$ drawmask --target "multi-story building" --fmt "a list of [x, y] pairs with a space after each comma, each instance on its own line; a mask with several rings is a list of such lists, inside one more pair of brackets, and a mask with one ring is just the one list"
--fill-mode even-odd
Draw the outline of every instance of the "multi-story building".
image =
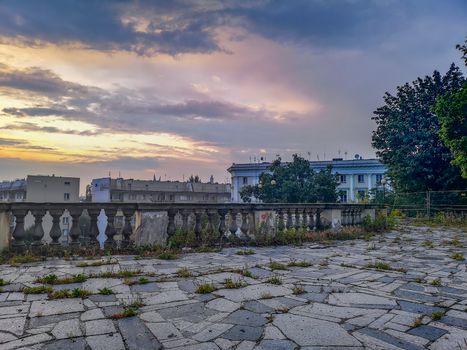
[[162, 181], [154, 180], [141, 180], [105, 177], [92, 180], [90, 191], [93, 202], [114, 202], [133, 203], [142, 202], [165, 203], [221, 203], [230, 202], [231, 192], [230, 185], [211, 182], [207, 183], [197, 182]]
[[[338, 189], [341, 202], [357, 202], [368, 196], [370, 190], [381, 187], [381, 182], [386, 172], [386, 168], [378, 159], [360, 159], [344, 160], [341, 158], [334, 158], [333, 160], [325, 161], [310, 161], [310, 167], [315, 171], [320, 171], [328, 166], [332, 166], [332, 172], [338, 176], [339, 184]], [[260, 163], [252, 163], [234, 164], [226, 170], [231, 173], [232, 184], [231, 189], [232, 189], [231, 198], [232, 202], [242, 202], [240, 194], [241, 189], [247, 185], [257, 185], [261, 174], [268, 171], [271, 163], [265, 162]]]
[[[21, 202], [52, 203], [75, 202], [79, 202], [79, 194], [80, 178], [69, 177], [36, 175], [28, 175], [26, 179], [19, 179], [12, 181], [4, 181], [0, 183], [0, 201], [7, 202]], [[61, 218], [60, 225], [62, 232], [62, 240], [67, 241], [68, 235], [72, 220], [69, 213], [66, 209]], [[44, 231], [49, 232], [52, 225], [52, 219], [50, 215], [44, 215], [43, 222]], [[30, 229], [34, 224], [34, 218], [30, 214], [25, 217], [25, 226], [26, 230]], [[49, 241], [49, 236], [44, 238]]]

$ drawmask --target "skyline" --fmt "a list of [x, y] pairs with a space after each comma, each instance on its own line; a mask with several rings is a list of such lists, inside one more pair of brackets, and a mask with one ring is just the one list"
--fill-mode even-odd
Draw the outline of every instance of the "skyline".
[[33, 1], [5, 1], [0, 4], [0, 179], [12, 179], [40, 173], [82, 177], [82, 187], [93, 178], [121, 172], [122, 177], [148, 179], [166, 175], [173, 180], [182, 180], [182, 175], [199, 174], [205, 182], [212, 173], [217, 181], [224, 182], [228, 174], [226, 170], [232, 162], [248, 162], [250, 156], [274, 158], [277, 153], [287, 160], [293, 153], [330, 158], [347, 153], [350, 160], [356, 152], [366, 158], [375, 156], [371, 146], [372, 112], [382, 104], [385, 91], [393, 92], [397, 86], [438, 70], [444, 74], [452, 61], [464, 69], [455, 45], [464, 41], [467, 4], [461, 1], [438, 2], [434, 1], [317, 1], [284, 2], [275, 1], [226, 2], [150, 1], [129, 2], [91, 1], [48, 1], [46, 6]]

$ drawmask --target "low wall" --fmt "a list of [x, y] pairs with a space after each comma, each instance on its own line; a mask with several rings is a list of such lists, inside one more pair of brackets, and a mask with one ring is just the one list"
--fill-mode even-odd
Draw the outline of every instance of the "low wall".
[[[150, 203], [132, 204], [96, 203], [12, 203], [0, 205], [0, 247], [9, 247], [18, 250], [23, 250], [30, 246], [41, 246], [47, 244], [55, 246], [66, 245], [76, 246], [81, 245], [99, 245], [103, 247], [124, 247], [132, 242], [138, 245], [165, 245], [169, 237], [179, 230], [192, 230], [197, 240], [201, 241], [201, 233], [207, 230], [214, 233], [214, 238], [221, 240], [231, 235], [235, 235], [240, 239], [247, 240], [255, 237], [257, 230], [267, 227], [268, 232], [273, 234], [279, 230], [297, 230], [301, 228], [308, 230], [318, 230], [327, 228], [336, 229], [342, 226], [359, 226], [365, 216], [375, 217], [376, 213], [381, 207], [371, 205], [349, 204], [174, 204], [154, 204]], [[63, 234], [63, 220], [65, 216], [69, 217], [69, 232], [66, 238]], [[13, 232], [10, 232], [10, 215], [14, 215], [16, 223]]]

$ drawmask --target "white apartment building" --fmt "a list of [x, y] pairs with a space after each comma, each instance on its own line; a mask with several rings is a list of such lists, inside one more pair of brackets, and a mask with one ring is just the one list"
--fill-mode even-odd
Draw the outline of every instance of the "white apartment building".
[[[333, 160], [325, 161], [310, 161], [310, 167], [315, 171], [319, 171], [328, 166], [332, 166], [332, 172], [338, 176], [339, 182], [338, 190], [341, 202], [357, 202], [368, 195], [369, 190], [381, 187], [381, 182], [386, 172], [386, 167], [377, 159], [360, 159], [344, 160], [341, 158], [334, 158]], [[268, 171], [271, 163], [267, 162], [261, 163], [246, 163], [238, 164], [234, 163], [226, 170], [231, 173], [232, 189], [231, 198], [232, 202], [243, 202], [239, 193], [245, 185], [257, 185], [261, 174]]]
[[105, 177], [92, 180], [91, 189], [92, 202], [133, 203], [140, 203], [144, 202], [151, 203], [223, 203], [230, 202], [231, 190], [229, 184], [193, 182], [165, 181], [151, 180], [141, 180]]

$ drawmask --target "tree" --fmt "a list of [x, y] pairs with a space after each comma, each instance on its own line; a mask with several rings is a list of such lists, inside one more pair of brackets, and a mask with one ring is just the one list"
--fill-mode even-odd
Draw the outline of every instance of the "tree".
[[456, 48], [460, 50], [463, 54], [462, 58], [463, 58], [466, 65], [467, 65], [467, 39], [466, 39], [463, 45], [456, 45]]
[[443, 77], [437, 70], [430, 76], [419, 78], [411, 84], [407, 83], [402, 86], [397, 87], [397, 92], [395, 96], [387, 92], [384, 97], [385, 105], [377, 109], [372, 118], [377, 124], [377, 129], [373, 132], [372, 145], [377, 150], [377, 154], [388, 168], [388, 175], [394, 188], [399, 191], [447, 190], [466, 187], [466, 181], [462, 179], [459, 169], [451, 165], [452, 154], [440, 138], [438, 132], [440, 128], [438, 119], [432, 110], [437, 98], [448, 93], [455, 93], [461, 89], [465, 81], [458, 67], [453, 64]]
[[438, 99], [434, 111], [439, 119], [441, 126], [439, 134], [443, 142], [448, 146], [452, 153], [453, 157], [452, 164], [461, 168], [462, 177], [467, 179], [467, 82], [459, 92], [448, 94], [439, 98]]
[[309, 161], [295, 154], [291, 163], [282, 163], [280, 156], [272, 163], [267, 172], [260, 175], [260, 184], [253, 186], [246, 186], [241, 190], [240, 195], [244, 201], [249, 202], [254, 197], [266, 203], [304, 203], [327, 202], [334, 202], [338, 199], [336, 190], [338, 183], [335, 175], [332, 174], [330, 167], [315, 173], [311, 168]]
[[[452, 164], [460, 167], [463, 178], [467, 178], [467, 82], [464, 82], [463, 88], [458, 92], [447, 94], [438, 98], [434, 111], [438, 118], [441, 126], [439, 133], [441, 140], [447, 145], [451, 151], [453, 156]], [[465, 63], [467, 66], [467, 39], [464, 45], [455, 46], [462, 52]]]

